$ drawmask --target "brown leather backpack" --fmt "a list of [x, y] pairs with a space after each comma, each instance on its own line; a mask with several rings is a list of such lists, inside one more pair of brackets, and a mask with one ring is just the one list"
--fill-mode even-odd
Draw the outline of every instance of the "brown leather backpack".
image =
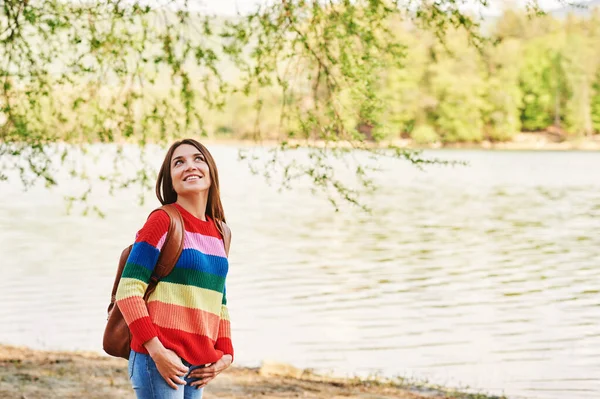
[[[103, 348], [106, 353], [113, 356], [128, 359], [130, 352], [131, 333], [116, 302], [116, 292], [126, 263], [132, 248], [132, 244], [122, 251], [118, 268], [112, 290], [111, 301], [108, 307], [108, 321], [104, 332], [103, 341]], [[170, 219], [170, 224], [165, 242], [160, 252], [158, 261], [144, 296], [145, 302], [155, 289], [159, 281], [171, 273], [183, 249], [184, 237], [184, 224], [180, 213], [174, 205], [168, 204], [156, 209], [152, 212], [163, 211], [167, 213]]]

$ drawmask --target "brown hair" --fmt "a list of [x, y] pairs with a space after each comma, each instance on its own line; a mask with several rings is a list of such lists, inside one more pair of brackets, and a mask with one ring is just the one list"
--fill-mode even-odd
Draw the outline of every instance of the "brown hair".
[[163, 205], [175, 203], [177, 200], [177, 194], [174, 189], [171, 174], [171, 161], [174, 151], [181, 145], [186, 144], [194, 146], [204, 157], [208, 165], [211, 184], [209, 189], [206, 214], [213, 219], [219, 232], [223, 235], [223, 230], [221, 222], [226, 222], [223, 208], [220, 197], [219, 180], [217, 167], [214, 159], [206, 147], [199, 142], [193, 139], [183, 139], [172, 144], [166, 155], [158, 175], [155, 192], [158, 199]]

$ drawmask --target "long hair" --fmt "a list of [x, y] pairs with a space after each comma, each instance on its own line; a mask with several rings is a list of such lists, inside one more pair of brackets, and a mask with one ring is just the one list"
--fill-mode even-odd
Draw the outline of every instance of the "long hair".
[[204, 157], [208, 165], [211, 184], [209, 188], [206, 214], [214, 220], [217, 228], [223, 237], [223, 228], [220, 222], [226, 222], [223, 208], [220, 197], [220, 193], [218, 173], [217, 167], [214, 159], [206, 147], [199, 142], [193, 139], [183, 139], [172, 144], [165, 157], [157, 178], [155, 191], [158, 199], [163, 205], [175, 203], [177, 200], [177, 194], [174, 189], [171, 174], [171, 161], [174, 151], [181, 145], [186, 144], [194, 146]]

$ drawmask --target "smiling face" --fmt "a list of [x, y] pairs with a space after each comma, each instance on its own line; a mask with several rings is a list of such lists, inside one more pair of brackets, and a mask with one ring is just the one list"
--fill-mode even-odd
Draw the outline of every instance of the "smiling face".
[[188, 144], [182, 144], [175, 149], [171, 158], [170, 167], [172, 183], [174, 191], [180, 196], [190, 194], [197, 194], [204, 191], [208, 192], [211, 185], [211, 181], [209, 167], [204, 155], [195, 146]]
[[169, 147], [158, 174], [155, 189], [156, 196], [162, 205], [177, 203], [179, 195], [190, 196], [188, 200], [195, 201], [198, 195], [206, 195], [206, 215], [219, 222], [216, 228], [223, 234], [220, 222], [226, 222], [225, 216], [220, 197], [219, 178], [217, 165], [209, 150], [202, 144], [195, 139], [188, 138], [175, 142]]

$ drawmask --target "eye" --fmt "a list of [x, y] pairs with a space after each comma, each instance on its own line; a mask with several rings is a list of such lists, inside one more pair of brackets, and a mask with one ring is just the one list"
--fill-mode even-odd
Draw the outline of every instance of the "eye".
[[175, 166], [179, 165], [179, 164], [183, 162], [181, 160], [177, 160], [172, 164]]
[[201, 162], [205, 162], [204, 157], [200, 155], [199, 155], [195, 157], [195, 160]]

